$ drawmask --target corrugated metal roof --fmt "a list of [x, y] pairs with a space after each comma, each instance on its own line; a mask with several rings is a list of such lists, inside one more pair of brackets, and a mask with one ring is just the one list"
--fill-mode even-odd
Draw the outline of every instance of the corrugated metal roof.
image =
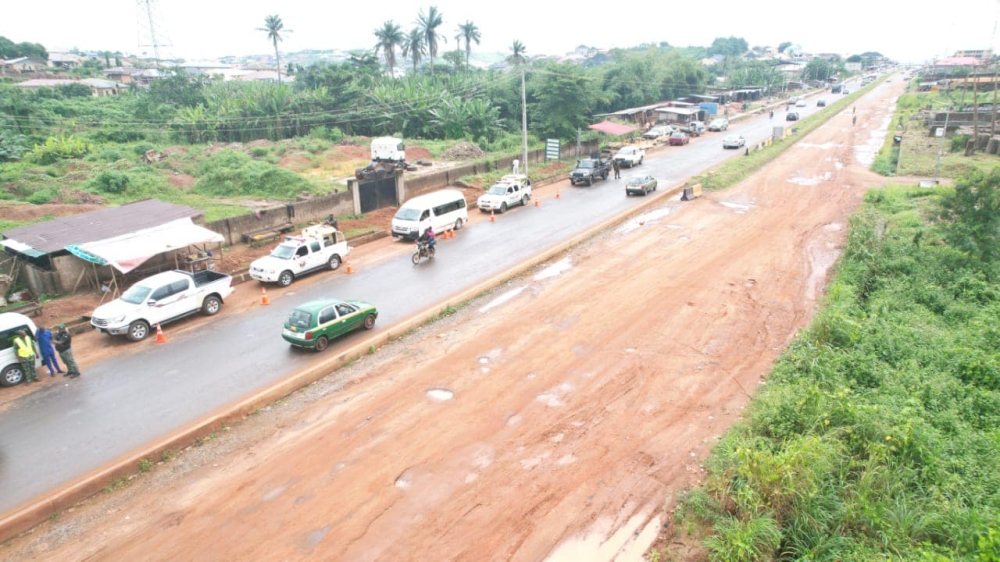
[[16, 241], [45, 253], [53, 253], [64, 249], [70, 245], [77, 245], [102, 240], [161, 225], [179, 219], [201, 216], [203, 211], [188, 207], [169, 203], [153, 199], [148, 199], [115, 207], [59, 218], [45, 222], [11, 229], [1, 233], [5, 238]]

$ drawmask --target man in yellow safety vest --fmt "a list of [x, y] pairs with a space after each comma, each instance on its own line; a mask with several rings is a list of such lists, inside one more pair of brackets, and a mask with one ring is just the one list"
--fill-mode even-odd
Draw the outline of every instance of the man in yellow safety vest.
[[35, 370], [35, 353], [32, 339], [28, 336], [26, 330], [22, 329], [17, 332], [18, 335], [13, 338], [13, 344], [16, 350], [16, 353], [24, 371], [24, 376], [25, 384], [29, 384], [34, 381], [37, 382], [37, 378]]

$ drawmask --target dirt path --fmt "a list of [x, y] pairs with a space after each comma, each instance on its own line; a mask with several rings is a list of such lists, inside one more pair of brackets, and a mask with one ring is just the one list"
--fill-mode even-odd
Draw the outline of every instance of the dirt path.
[[698, 481], [704, 460], [716, 439], [734, 422], [780, 352], [810, 318], [825, 278], [845, 239], [849, 214], [859, 205], [863, 192], [881, 181], [854, 163], [854, 146], [869, 140], [863, 126], [878, 127], [889, 111], [890, 100], [871, 98], [858, 105], [859, 125], [852, 128], [849, 108], [757, 175], [735, 188], [688, 203], [673, 202], [574, 249], [562, 260], [503, 287], [441, 323], [420, 330], [237, 427], [215, 445], [190, 450], [122, 492], [94, 499], [15, 541], [3, 553], [7, 559], [56, 560], [638, 560], [660, 532], [675, 494]]

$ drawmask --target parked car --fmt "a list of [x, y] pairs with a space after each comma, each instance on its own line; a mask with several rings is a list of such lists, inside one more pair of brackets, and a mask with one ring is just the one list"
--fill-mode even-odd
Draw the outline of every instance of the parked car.
[[[13, 312], [8, 313], [0, 313], [0, 386], [8, 387], [20, 384], [24, 379], [24, 371], [13, 345], [13, 338], [19, 330], [26, 330], [34, 341], [37, 329], [33, 321], [25, 315]], [[41, 356], [36, 343], [36, 367], [41, 365]]]
[[676, 131], [670, 135], [669, 140], [669, 145], [673, 146], [678, 145], [685, 145], [689, 143], [690, 137], [685, 133], [680, 131]]
[[642, 164], [645, 152], [643, 148], [635, 146], [625, 146], [621, 147], [613, 159], [619, 163], [619, 166], [631, 168]]
[[655, 139], [659, 138], [663, 136], [667, 136], [673, 132], [673, 128], [668, 125], [658, 125], [652, 127], [641, 136], [647, 139]]
[[796, 107], [807, 107], [807, 103], [805, 99], [798, 99], [796, 103]]
[[331, 226], [324, 224], [303, 228], [301, 235], [289, 235], [267, 256], [259, 258], [251, 263], [249, 270], [251, 278], [264, 283], [276, 283], [282, 286], [288, 286], [297, 278], [311, 272], [326, 269], [333, 271], [339, 268], [343, 260], [351, 251], [344, 234]]
[[311, 349], [320, 352], [327, 348], [331, 340], [362, 327], [368, 331], [374, 327], [378, 312], [375, 306], [367, 302], [354, 300], [348, 301], [329, 298], [309, 301], [295, 308], [290, 314], [284, 324], [282, 338], [295, 347]]
[[504, 176], [485, 193], [478, 198], [477, 207], [483, 212], [495, 212], [504, 213], [511, 206], [516, 205], [527, 206], [532, 193], [530, 181], [524, 174], [509, 174]]
[[786, 115], [786, 121], [795, 121], [799, 120], [800, 116], [799, 116], [798, 112], [793, 111], [789, 111]]
[[817, 107], [825, 107], [826, 105], [826, 100], [824, 99], [818, 99], [816, 103]]
[[626, 196], [637, 195], [645, 195], [652, 191], [656, 190], [658, 182], [653, 176], [649, 175], [643, 177], [636, 177], [628, 179], [626, 183]]
[[708, 131], [719, 131], [719, 132], [727, 130], [729, 123], [727, 119], [723, 118], [717, 118], [710, 122], [708, 126]]
[[92, 313], [91, 324], [97, 331], [111, 335], [123, 335], [132, 342], [143, 341], [150, 333], [151, 327], [173, 321], [199, 312], [207, 316], [213, 316], [220, 311], [224, 300], [234, 292], [234, 282], [231, 276], [219, 272], [208, 270], [193, 273], [180, 270], [162, 272], [135, 283], [118, 298], [100, 306]]
[[745, 146], [746, 142], [744, 137], [740, 135], [732, 134], [728, 134], [724, 139], [722, 144], [724, 149], [732, 148], [737, 149]]

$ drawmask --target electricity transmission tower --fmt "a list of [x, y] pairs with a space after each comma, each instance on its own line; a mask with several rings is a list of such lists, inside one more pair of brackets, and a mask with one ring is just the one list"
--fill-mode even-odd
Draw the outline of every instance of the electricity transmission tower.
[[141, 52], [144, 47], [151, 48], [156, 62], [158, 68], [161, 62], [161, 49], [172, 46], [163, 17], [159, 10], [156, 0], [137, 0], [138, 42]]

